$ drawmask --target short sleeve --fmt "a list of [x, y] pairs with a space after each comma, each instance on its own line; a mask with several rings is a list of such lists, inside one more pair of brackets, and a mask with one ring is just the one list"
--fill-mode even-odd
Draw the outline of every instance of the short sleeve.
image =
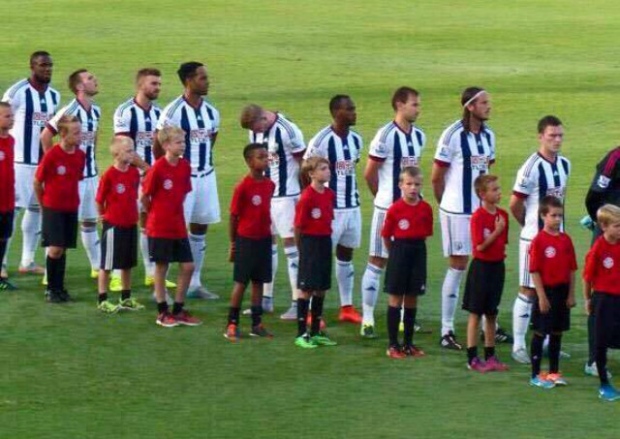
[[592, 247], [588, 252], [585, 259], [585, 263], [582, 275], [583, 280], [589, 283], [593, 282], [596, 276], [596, 266], [598, 245], [596, 243]]
[[372, 140], [369, 147], [369, 156], [374, 159], [382, 161], [386, 159], [388, 155], [388, 148], [383, 135], [384, 131], [383, 129], [378, 131], [374, 138]]
[[130, 132], [131, 124], [131, 112], [128, 108], [124, 108], [121, 105], [115, 112], [113, 118], [113, 126], [114, 134], [118, 135], [121, 134], [126, 134]]
[[388, 239], [392, 237], [395, 229], [395, 209], [390, 208], [387, 212], [382, 229], [381, 234], [382, 237]]
[[35, 179], [39, 182], [43, 182], [46, 180], [49, 164], [51, 149], [48, 153], [44, 154], [37, 168], [35, 175]]
[[[513, 189], [513, 193], [526, 197], [532, 194], [534, 190], [535, 184], [537, 180], [537, 173], [535, 169], [527, 166], [529, 161], [519, 169]], [[529, 169], [529, 172], [526, 171]]]
[[306, 144], [305, 146], [303, 135], [300, 129], [294, 124], [290, 124], [291, 131], [289, 133], [289, 137], [291, 152], [294, 154], [298, 154], [302, 152], [306, 149]]
[[481, 216], [474, 213], [471, 218], [470, 228], [471, 230], [472, 247], [475, 248], [484, 242], [483, 226], [481, 222]]
[[213, 133], [215, 133], [219, 132], [221, 121], [220, 114], [218, 110], [212, 106], [210, 106], [210, 110], [212, 111], [213, 115], [212, 123], [213, 125]]
[[575, 272], [578, 268], [576, 257], [576, 254], [572, 240], [568, 235], [564, 235], [567, 237], [567, 244], [569, 248], [570, 253], [570, 257], [568, 261], [570, 270]]
[[154, 194], [156, 185], [157, 177], [157, 167], [153, 166], [148, 169], [144, 177], [142, 184], [142, 193], [145, 195], [151, 196]]
[[104, 205], [109, 191], [110, 185], [109, 171], [104, 173], [100, 181], [97, 189], [96, 200], [98, 204]]
[[438, 142], [437, 147], [434, 158], [435, 162], [439, 162], [449, 166], [454, 160], [456, 156], [455, 143], [453, 140], [456, 137], [453, 135], [454, 131], [449, 129], [443, 133]]
[[169, 105], [162, 112], [157, 123], [156, 129], [161, 130], [167, 127], [171, 126], [175, 126], [180, 127], [180, 121], [175, 112], [170, 111]]
[[240, 182], [235, 188], [232, 197], [230, 205], [230, 214], [234, 216], [239, 216], [241, 212], [241, 203], [243, 187], [243, 182]]
[[611, 152], [601, 161], [597, 167], [596, 174], [592, 182], [590, 189], [591, 191], [600, 193], [607, 192], [610, 188], [610, 186], [613, 187], [612, 182], [616, 179], [620, 179], [620, 148], [616, 148]]
[[542, 256], [539, 246], [538, 240], [535, 238], [531, 243], [529, 251], [529, 272], [532, 273], [540, 272], [542, 268], [541, 260]]
[[65, 113], [65, 109], [64, 108], [60, 110], [47, 122], [46, 127], [51, 130], [54, 135], [58, 133], [58, 123], [60, 119]]
[[324, 145], [319, 142], [318, 143], [319, 137], [325, 137], [318, 134], [309, 141], [308, 146], [303, 157], [305, 160], [311, 157], [319, 156], [320, 157], [326, 157], [327, 155]]

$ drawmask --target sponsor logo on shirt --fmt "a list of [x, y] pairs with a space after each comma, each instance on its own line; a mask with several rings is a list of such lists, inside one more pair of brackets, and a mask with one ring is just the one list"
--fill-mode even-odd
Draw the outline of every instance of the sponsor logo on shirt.
[[565, 188], [563, 187], [557, 187], [555, 188], [550, 188], [546, 191], [546, 195], [549, 196], [553, 196], [559, 199], [563, 199], [565, 194]]
[[340, 177], [344, 177], [354, 175], [355, 167], [355, 162], [348, 160], [338, 161], [334, 164], [336, 175]]
[[190, 142], [193, 143], [205, 143], [209, 142], [211, 135], [211, 130], [201, 128], [199, 129], [194, 129], [190, 130]]
[[408, 167], [417, 167], [419, 162], [417, 157], [414, 157], [411, 156], [407, 157], [402, 157], [401, 160], [400, 165], [401, 169]]
[[66, 167], [62, 165], [59, 165], [57, 168], [57, 174], [60, 175], [65, 175], [66, 173]]
[[597, 181], [597, 185], [601, 188], [603, 189], [607, 189], [611, 181], [611, 179], [610, 178], [603, 175], [600, 175]]
[[545, 257], [550, 258], [550, 259], [555, 257], [557, 252], [556, 251], [555, 247], [551, 246], [548, 246], [544, 251]]
[[322, 214], [321, 209], [319, 208], [313, 208], [311, 211], [311, 216], [313, 219], [317, 219], [321, 218]]
[[81, 135], [81, 141], [82, 145], [87, 146], [91, 146], [94, 144], [95, 140], [95, 133], [91, 131], [86, 131], [88, 132], [82, 132]]
[[605, 257], [603, 261], [603, 265], [606, 269], [610, 269], [614, 266], [614, 262], [613, 258], [608, 256], [609, 257]]
[[165, 179], [163, 183], [163, 188], [166, 190], [171, 190], [173, 187], [173, 181], [170, 179]]
[[486, 156], [471, 156], [470, 161], [471, 165], [471, 169], [474, 170], [483, 172], [487, 172], [488, 168], [489, 158]]
[[49, 113], [37, 112], [36, 111], [32, 113], [32, 122], [33, 126], [44, 127], [45, 127], [46, 123], [50, 118], [51, 115], [47, 114]]
[[119, 194], [123, 194], [126, 190], [126, 188], [124, 184], [120, 183], [116, 185], [116, 192]]
[[410, 224], [408, 220], [406, 219], [402, 219], [398, 221], [398, 226], [400, 230], [408, 230], [410, 226]]
[[147, 132], [141, 131], [143, 132], [137, 132], [135, 136], [135, 140], [136, 146], [143, 147], [141, 148], [152, 146], [153, 140], [153, 136], [154, 136], [153, 132]]
[[262, 199], [260, 195], [254, 195], [253, 197], [252, 195], [251, 201], [254, 206], [258, 206], [262, 204]]

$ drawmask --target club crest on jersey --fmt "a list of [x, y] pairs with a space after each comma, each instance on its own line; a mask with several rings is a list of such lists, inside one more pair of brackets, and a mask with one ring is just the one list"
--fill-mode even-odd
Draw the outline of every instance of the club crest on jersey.
[[126, 190], [126, 188], [124, 184], [120, 183], [116, 185], [116, 192], [119, 194], [123, 194]]
[[4, 151], [0, 151], [0, 161], [4, 161], [5, 159], [5, 155]]
[[546, 258], [554, 258], [556, 255], [556, 251], [555, 247], [551, 246], [547, 246], [549, 247], [545, 248], [544, 253]]
[[485, 239], [489, 236], [490, 236], [492, 232], [488, 228], [484, 228], [483, 231], [483, 236]]
[[65, 175], [66, 173], [66, 167], [62, 165], [59, 165], [57, 168], [57, 174], [60, 175]]
[[402, 157], [400, 163], [400, 165], [401, 169], [409, 167], [417, 167], [418, 165], [418, 158], [416, 157], [411, 156], [407, 157]]
[[488, 166], [489, 160], [487, 156], [472, 156], [470, 157], [471, 169], [474, 170], [484, 172], [488, 171]]
[[319, 208], [313, 208], [311, 211], [311, 216], [313, 219], [317, 219], [321, 218], [322, 214], [321, 209]]
[[606, 269], [610, 269], [614, 266], [614, 262], [613, 258], [608, 256], [609, 257], [605, 257], [603, 261], [603, 265]]
[[262, 204], [262, 199], [260, 195], [254, 195], [253, 197], [252, 195], [251, 201], [254, 206], [258, 206]]
[[601, 188], [603, 189], [607, 189], [611, 181], [611, 179], [610, 178], [603, 175], [600, 175], [597, 181], [597, 185]]
[[173, 187], [173, 181], [170, 179], [165, 179], [163, 183], [163, 188], [166, 190], [171, 190]]
[[408, 220], [406, 219], [402, 219], [398, 221], [398, 226], [400, 230], [408, 230], [410, 226], [410, 224]]

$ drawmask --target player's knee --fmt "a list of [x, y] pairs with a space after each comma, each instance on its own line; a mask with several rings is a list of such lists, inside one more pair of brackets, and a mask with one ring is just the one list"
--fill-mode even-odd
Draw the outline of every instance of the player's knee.
[[206, 234], [208, 229], [208, 225], [204, 224], [190, 223], [189, 225], [190, 233], [194, 235], [204, 235]]
[[353, 256], [353, 249], [338, 244], [336, 247], [336, 258], [341, 261], [346, 262], [348, 262], [352, 260]]
[[375, 256], [370, 256], [368, 262], [373, 265], [379, 268], [384, 269], [386, 265], [387, 261], [385, 258], [383, 258]]

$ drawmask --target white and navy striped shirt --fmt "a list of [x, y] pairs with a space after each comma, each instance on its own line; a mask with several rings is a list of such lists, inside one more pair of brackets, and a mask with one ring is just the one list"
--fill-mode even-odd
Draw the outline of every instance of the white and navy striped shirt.
[[189, 161], [193, 172], [209, 173], [213, 172], [213, 163], [212, 138], [219, 131], [220, 121], [220, 115], [218, 110], [204, 99], [196, 109], [182, 95], [174, 100], [164, 108], [157, 124], [157, 131], [167, 126], [177, 126], [185, 131], [185, 149], [183, 157]]
[[96, 163], [96, 145], [99, 123], [101, 115], [100, 107], [92, 103], [89, 111], [82, 106], [77, 99], [73, 99], [68, 105], [60, 109], [52, 119], [46, 125], [55, 135], [58, 131], [58, 121], [63, 115], [75, 116], [80, 120], [82, 133], [81, 138], [80, 149], [86, 153], [86, 162], [83, 175], [86, 178], [94, 177], [98, 175], [98, 169]]
[[543, 226], [538, 210], [540, 200], [547, 195], [552, 195], [563, 201], [565, 196], [568, 178], [570, 173], [571, 165], [568, 159], [559, 155], [553, 163], [547, 160], [537, 152], [529, 157], [518, 171], [512, 194], [525, 199], [525, 224], [521, 232], [521, 239], [529, 240], [533, 239]]
[[419, 166], [421, 156], [426, 140], [425, 134], [417, 127], [411, 125], [409, 132], [405, 132], [392, 120], [378, 131], [369, 147], [369, 155], [371, 159], [382, 162], [378, 172], [378, 190], [374, 202], [375, 206], [386, 210], [397, 200], [402, 196], [398, 185], [399, 175], [403, 167]]
[[332, 127], [328, 126], [323, 129], [309, 141], [304, 159], [314, 156], [320, 156], [328, 159], [330, 163], [331, 176], [328, 186], [336, 193], [334, 209], [348, 209], [360, 207], [358, 187], [356, 179], [356, 166], [360, 159], [362, 146], [362, 139], [360, 135], [350, 129], [346, 137], [341, 137], [333, 131]]
[[161, 109], [153, 103], [148, 109], [142, 108], [133, 97], [119, 106], [114, 113], [113, 123], [115, 135], [125, 135], [129, 137], [134, 141], [136, 153], [148, 164], [152, 165], [154, 161], [152, 151], [152, 147], [156, 126], [161, 114]]
[[59, 92], [48, 86], [44, 92], [40, 92], [31, 85], [28, 79], [24, 79], [10, 87], [3, 96], [2, 101], [10, 104], [14, 115], [14, 125], [10, 132], [15, 140], [15, 163], [37, 166], [42, 155], [42, 147], [40, 141], [40, 134], [54, 114], [60, 102], [60, 96]]
[[270, 178], [275, 184], [275, 188], [273, 198], [289, 197], [300, 195], [299, 168], [299, 161], [293, 156], [303, 153], [306, 148], [302, 133], [296, 125], [281, 114], [277, 113], [277, 118], [273, 125], [263, 133], [259, 133], [249, 132], [249, 138], [251, 143], [262, 143], [267, 147], [269, 155], [269, 167], [266, 172], [266, 176]]
[[442, 134], [439, 140], [434, 160], [437, 165], [449, 168], [445, 176], [445, 188], [440, 205], [440, 209], [447, 213], [471, 215], [480, 205], [480, 201], [473, 188], [474, 182], [478, 176], [487, 173], [491, 164], [495, 161], [495, 135], [486, 125], [482, 125], [479, 133], [475, 133], [465, 130], [460, 119], [448, 127]]

